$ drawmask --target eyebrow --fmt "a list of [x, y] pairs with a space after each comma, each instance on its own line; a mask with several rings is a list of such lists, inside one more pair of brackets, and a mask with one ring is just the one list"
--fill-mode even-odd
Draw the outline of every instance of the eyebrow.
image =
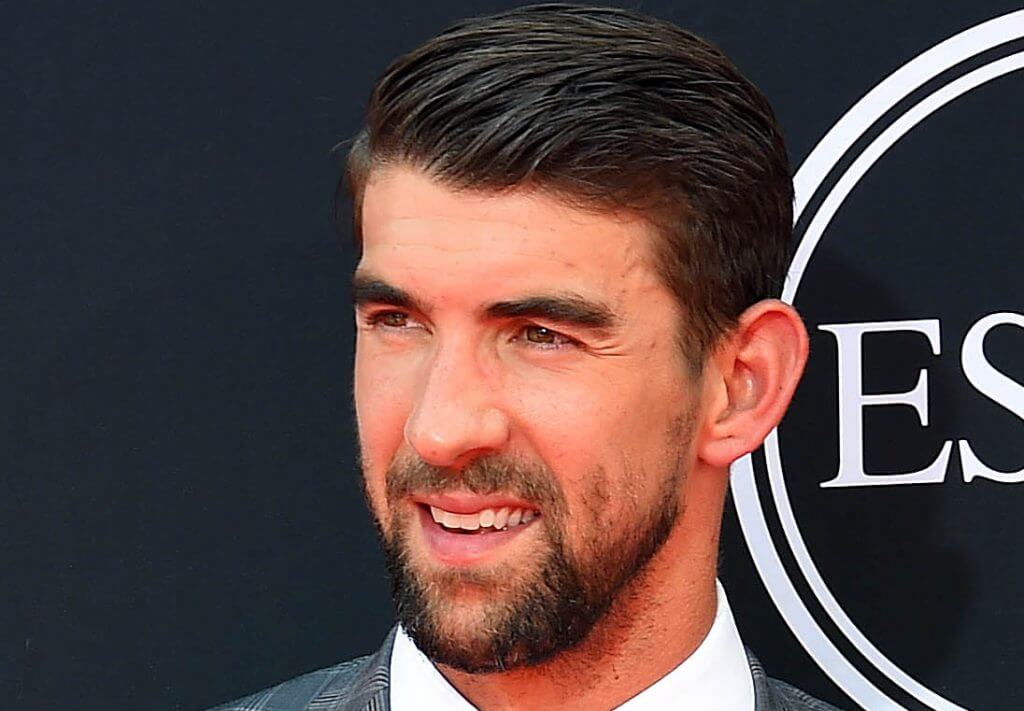
[[522, 299], [497, 302], [486, 308], [486, 314], [492, 318], [537, 318], [565, 324], [597, 330], [608, 330], [617, 325], [618, 320], [613, 311], [604, 304], [592, 301], [576, 294], [533, 295]]
[[[496, 302], [487, 306], [484, 310], [486, 317], [494, 319], [511, 318], [534, 318], [599, 331], [610, 330], [619, 324], [619, 320], [612, 309], [605, 304], [591, 300], [571, 292], [528, 296], [523, 298]], [[353, 275], [351, 289], [353, 303], [358, 306], [370, 303], [383, 304], [423, 312], [424, 306], [407, 292], [373, 275], [358, 272]]]
[[353, 304], [358, 306], [370, 303], [386, 304], [401, 308], [416, 310], [422, 310], [416, 300], [405, 291], [378, 278], [370, 275], [357, 272], [352, 276], [351, 291]]

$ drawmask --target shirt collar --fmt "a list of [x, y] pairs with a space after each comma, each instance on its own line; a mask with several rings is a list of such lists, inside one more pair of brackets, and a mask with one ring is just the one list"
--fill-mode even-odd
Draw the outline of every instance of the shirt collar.
[[[742, 643], [723, 587], [716, 580], [717, 607], [713, 624], [705, 638], [691, 655], [666, 675], [618, 707], [616, 711], [645, 711], [675, 707], [684, 701], [689, 711], [751, 711], [755, 708], [753, 680]], [[399, 626], [390, 662], [390, 698], [392, 711], [474, 711], [474, 707], [446, 680]]]

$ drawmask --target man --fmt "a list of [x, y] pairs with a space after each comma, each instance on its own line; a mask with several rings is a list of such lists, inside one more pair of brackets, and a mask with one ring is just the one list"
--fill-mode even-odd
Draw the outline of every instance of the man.
[[667, 23], [618, 9], [546, 4], [462, 22], [392, 64], [373, 90], [365, 127], [352, 145], [347, 168], [361, 258], [352, 282], [358, 328], [354, 388], [366, 492], [392, 573], [399, 624], [376, 654], [304, 676], [220, 708], [241, 710], [328, 709], [827, 709], [831, 707], [767, 676], [743, 648], [715, 573], [719, 532], [730, 462], [756, 448], [783, 416], [808, 354], [806, 331], [794, 310], [776, 299], [785, 272], [791, 227], [792, 185], [783, 141], [768, 103], [715, 48]]

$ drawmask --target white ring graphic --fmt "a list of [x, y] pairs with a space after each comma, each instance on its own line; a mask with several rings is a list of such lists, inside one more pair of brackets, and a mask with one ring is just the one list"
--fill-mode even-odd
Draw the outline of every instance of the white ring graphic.
[[[795, 175], [796, 197], [794, 220], [798, 220], [817, 189], [841, 157], [887, 111], [926, 82], [963, 61], [999, 45], [1024, 37], [1024, 11], [1018, 11], [980, 24], [936, 45], [888, 77], [847, 112], [816, 146]], [[843, 656], [810, 614], [785, 571], [767, 527], [755, 481], [752, 460], [748, 455], [733, 465], [732, 488], [741, 526], [757, 567], [776, 606], [805, 649], [826, 674], [856, 702], [869, 709], [899, 709], [899, 705], [880, 690]], [[1003, 75], [1024, 68], [1024, 51], [984, 65], [934, 91], [893, 122], [857, 157], [831, 189], [808, 226], [797, 249], [781, 298], [792, 304], [805, 269], [823, 233], [851, 190], [883, 154], [912, 128], [941, 107], [974, 88]], [[771, 491], [783, 530], [800, 570], [823, 608], [843, 634], [876, 669], [917, 700], [939, 711], [963, 711], [958, 706], [920, 684], [882, 654], [849, 619], [828, 588], [809, 555], [790, 504], [782, 470], [777, 430], [773, 430], [764, 443]]]

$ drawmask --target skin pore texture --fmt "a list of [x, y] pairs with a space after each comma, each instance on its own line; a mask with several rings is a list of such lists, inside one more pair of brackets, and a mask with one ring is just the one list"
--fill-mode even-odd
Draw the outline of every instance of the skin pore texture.
[[[807, 336], [793, 309], [774, 300], [753, 305], [707, 359], [701, 376], [694, 379], [679, 346], [680, 307], [652, 266], [652, 228], [634, 216], [583, 211], [540, 191], [477, 192], [452, 190], [407, 166], [390, 166], [371, 173], [362, 204], [363, 254], [354, 279], [357, 331], [354, 391], [367, 497], [392, 563], [407, 587], [396, 586], [400, 617], [404, 604], [418, 613], [409, 632], [458, 691], [480, 709], [612, 708], [642, 691], [687, 658], [702, 641], [714, 619], [718, 538], [729, 462], [756, 447], [782, 416], [806, 360]], [[489, 499], [533, 509], [536, 518], [513, 532], [469, 534], [501, 543], [468, 552], [458, 546], [470, 536], [445, 532], [427, 514], [430, 503], [479, 511]], [[580, 605], [557, 607], [558, 592], [568, 590]], [[536, 629], [514, 624], [527, 610]]]

